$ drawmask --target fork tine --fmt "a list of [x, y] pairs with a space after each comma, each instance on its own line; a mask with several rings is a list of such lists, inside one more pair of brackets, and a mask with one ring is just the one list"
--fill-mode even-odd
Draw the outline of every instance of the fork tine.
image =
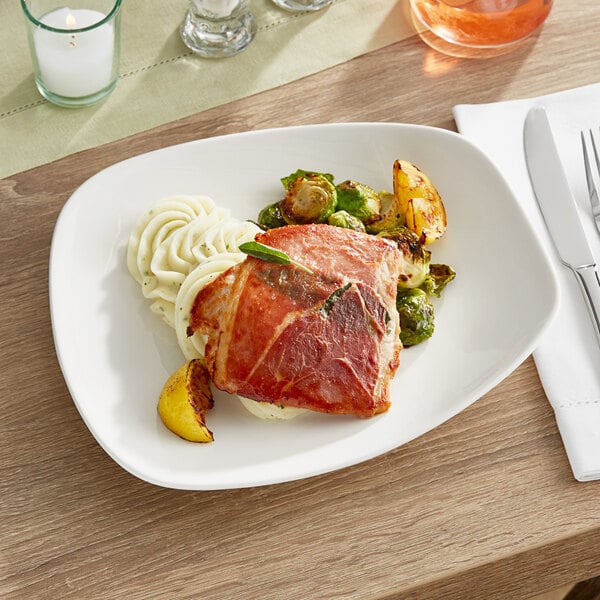
[[583, 131], [580, 132], [583, 153], [586, 178], [589, 194], [592, 195], [596, 191], [591, 171], [591, 167], [589, 155], [588, 150], [588, 145]]
[[597, 224], [600, 217], [600, 202], [592, 166], [590, 156], [593, 152], [596, 169], [597, 174], [600, 170], [600, 159], [592, 130], [590, 130], [589, 133], [592, 149], [588, 151], [588, 145], [583, 131], [581, 132], [581, 136], [587, 183], [592, 211]]
[[594, 155], [597, 169], [600, 173], [600, 160], [597, 149], [595, 141], [595, 138], [592, 130], [590, 128], [590, 137]]

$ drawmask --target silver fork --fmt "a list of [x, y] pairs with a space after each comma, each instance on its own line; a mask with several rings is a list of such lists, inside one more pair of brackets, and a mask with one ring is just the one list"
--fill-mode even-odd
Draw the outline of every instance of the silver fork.
[[[596, 183], [600, 177], [600, 160], [593, 131], [590, 128], [589, 133], [590, 142], [589, 144], [583, 131], [581, 133], [581, 137], [586, 175], [588, 189], [592, 212], [597, 230], [600, 234], [600, 200], [598, 191], [599, 187]], [[595, 166], [595, 173], [591, 160], [593, 154]]]

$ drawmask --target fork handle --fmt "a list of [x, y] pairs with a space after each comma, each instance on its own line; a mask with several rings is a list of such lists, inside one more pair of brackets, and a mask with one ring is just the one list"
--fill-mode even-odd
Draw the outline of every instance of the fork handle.
[[591, 265], [585, 266], [573, 269], [586, 301], [587, 306], [595, 326], [595, 333], [600, 344], [600, 280], [595, 263]]

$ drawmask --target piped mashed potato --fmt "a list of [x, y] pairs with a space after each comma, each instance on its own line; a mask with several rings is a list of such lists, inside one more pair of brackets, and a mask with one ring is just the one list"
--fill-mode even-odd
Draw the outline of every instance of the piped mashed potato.
[[[181, 350], [187, 360], [204, 357], [205, 337], [198, 334], [188, 337], [187, 332], [190, 312], [196, 296], [201, 289], [229, 268], [243, 261], [247, 255], [239, 251], [239, 245], [252, 240], [261, 229], [254, 223], [233, 218], [228, 209], [220, 207], [208, 196], [179, 195], [166, 198], [155, 205], [138, 221], [130, 236], [127, 254], [127, 264], [129, 272], [140, 285], [143, 296], [151, 301], [150, 309], [174, 330]], [[243, 405], [255, 416], [265, 419], [290, 419], [305, 411], [291, 407], [283, 407], [239, 397]]]

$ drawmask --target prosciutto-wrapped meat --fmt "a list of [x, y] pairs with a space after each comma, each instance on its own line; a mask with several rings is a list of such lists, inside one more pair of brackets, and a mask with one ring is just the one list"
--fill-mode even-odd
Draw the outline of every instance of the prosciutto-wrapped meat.
[[200, 332], [207, 335], [206, 363], [215, 386], [219, 389], [255, 400], [325, 412], [369, 417], [389, 409], [389, 384], [399, 364], [399, 320], [395, 302], [401, 255], [396, 246], [387, 240], [351, 230], [325, 225], [300, 225], [277, 228], [257, 235], [257, 241], [285, 252], [291, 258], [312, 270], [313, 274], [291, 265], [280, 265], [251, 257], [228, 270], [199, 292], [192, 308], [188, 333]]

